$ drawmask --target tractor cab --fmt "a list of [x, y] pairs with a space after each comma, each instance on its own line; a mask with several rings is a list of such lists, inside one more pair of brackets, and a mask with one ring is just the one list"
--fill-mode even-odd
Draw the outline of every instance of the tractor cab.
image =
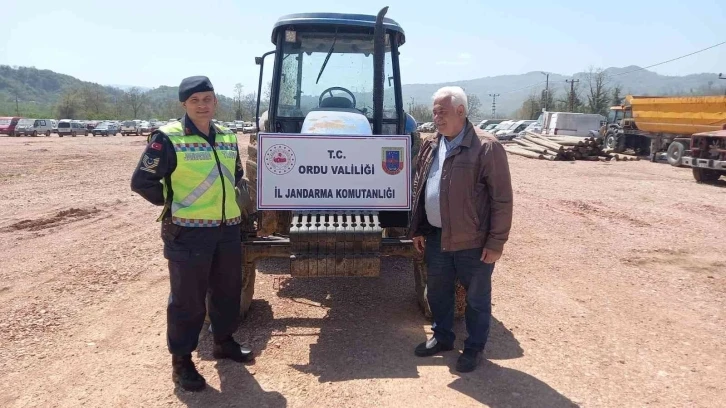
[[[271, 40], [276, 49], [256, 59], [260, 69], [260, 92], [265, 57], [271, 54], [275, 56], [268, 110], [260, 118], [258, 93], [258, 125], [262, 131], [276, 133], [304, 133], [373, 135], [378, 134], [409, 134], [415, 131], [416, 121], [403, 111], [398, 48], [405, 43], [404, 31], [394, 20], [383, 18], [382, 30], [375, 31], [376, 16], [330, 13], [305, 13], [282, 16], [274, 25]], [[379, 41], [380, 53], [376, 57], [376, 35], [380, 35]]]

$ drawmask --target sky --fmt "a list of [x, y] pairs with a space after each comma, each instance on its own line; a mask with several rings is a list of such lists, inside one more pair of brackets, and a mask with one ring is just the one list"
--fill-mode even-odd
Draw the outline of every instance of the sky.
[[[70, 0], [26, 0], [11, 2], [0, 11], [0, 64], [48, 69], [100, 84], [135, 85], [152, 88], [162, 85], [176, 86], [187, 75], [208, 75], [219, 93], [232, 96], [235, 83], [242, 83], [245, 92], [256, 91], [259, 73], [253, 58], [273, 49], [270, 37], [273, 24], [282, 15], [300, 12], [349, 12], [375, 15], [382, 6], [389, 6], [387, 17], [397, 21], [406, 32], [406, 43], [400, 48], [403, 84], [444, 82], [535, 71], [545, 71], [568, 75], [594, 67], [648, 66], [726, 41], [726, 0], [636, 0], [624, 2], [589, 2], [581, 0], [433, 1], [389, 0], [381, 3], [365, 2], [279, 0], [266, 2], [215, 0], [125, 0], [121, 2]], [[726, 44], [702, 53], [650, 69], [664, 75], [726, 72]], [[268, 61], [265, 78], [269, 78], [272, 57]]]

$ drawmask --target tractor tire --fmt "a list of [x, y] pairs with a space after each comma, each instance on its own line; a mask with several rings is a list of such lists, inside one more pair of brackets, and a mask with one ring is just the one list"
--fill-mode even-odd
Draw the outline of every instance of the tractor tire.
[[[289, 235], [290, 226], [292, 219], [292, 211], [262, 211], [256, 210], [257, 232], [257, 236], [262, 237], [276, 234], [285, 235]], [[248, 158], [245, 164], [245, 174], [248, 181], [248, 186], [251, 200], [256, 206], [257, 198], [257, 158], [258, 154], [257, 143], [257, 134], [250, 135], [250, 142], [248, 146]]]
[[604, 140], [604, 144], [606, 149], [610, 149], [616, 153], [621, 153], [625, 151], [624, 141], [625, 141], [623, 136], [611, 131], [607, 133]]
[[[243, 264], [243, 275], [240, 302], [240, 307], [239, 322], [243, 321], [248, 316], [254, 294], [254, 289], [256, 274], [254, 262]], [[211, 328], [211, 320], [209, 316], [210, 304], [210, 293], [208, 292], [205, 299], [206, 307], [205, 323], [209, 324]]]
[[[421, 259], [414, 259], [414, 278], [417, 301], [420, 309], [424, 316], [428, 319], [432, 319], [432, 315], [428, 301], [427, 292], [427, 268], [425, 262]], [[454, 318], [464, 318], [466, 306], [466, 290], [457, 279], [455, 286]]]
[[716, 170], [694, 167], [692, 170], [694, 179], [699, 183], [704, 183], [709, 184], [714, 183], [721, 177], [721, 172]]
[[680, 167], [682, 165], [682, 161], [683, 155], [686, 149], [686, 148], [681, 142], [675, 141], [669, 144], [667, 152], [667, 160], [669, 164], [676, 167]]

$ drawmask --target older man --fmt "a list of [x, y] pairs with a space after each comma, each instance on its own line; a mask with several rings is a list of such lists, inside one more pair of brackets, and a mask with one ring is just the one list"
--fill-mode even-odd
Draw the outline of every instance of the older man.
[[434, 94], [433, 113], [438, 132], [435, 137], [424, 142], [417, 158], [417, 172], [414, 183], [414, 205], [410, 230], [416, 250], [424, 253], [428, 272], [427, 289], [429, 305], [433, 316], [433, 337], [415, 348], [416, 356], [430, 356], [453, 349], [455, 336], [452, 330], [454, 317], [455, 283], [457, 278], [467, 290], [465, 318], [468, 335], [456, 366], [459, 372], [471, 372], [478, 365], [488, 337], [491, 313], [491, 278], [495, 263], [500, 258], [511, 227], [513, 202], [511, 182], [506, 152], [495, 138], [488, 136], [479, 137], [467, 116], [467, 96], [460, 87], [443, 87]]

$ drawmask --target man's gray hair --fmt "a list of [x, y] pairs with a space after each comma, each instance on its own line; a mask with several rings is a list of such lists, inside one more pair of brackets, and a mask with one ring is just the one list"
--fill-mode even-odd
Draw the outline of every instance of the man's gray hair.
[[465, 116], [468, 115], [468, 100], [467, 96], [465, 92], [461, 87], [457, 86], [448, 86], [438, 89], [433, 95], [433, 100], [442, 98], [451, 97], [452, 104], [455, 108], [461, 105], [464, 107]]

